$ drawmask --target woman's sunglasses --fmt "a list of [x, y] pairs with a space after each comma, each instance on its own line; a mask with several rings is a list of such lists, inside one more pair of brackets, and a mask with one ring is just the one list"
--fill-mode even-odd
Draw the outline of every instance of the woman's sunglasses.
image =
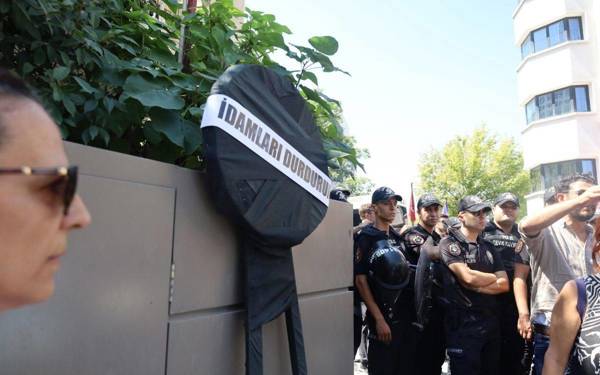
[[18, 168], [0, 168], [0, 175], [5, 174], [20, 174], [28, 176], [36, 175], [53, 176], [60, 176], [61, 178], [57, 185], [56, 191], [59, 196], [62, 196], [63, 206], [63, 214], [67, 215], [71, 204], [75, 195], [78, 176], [78, 167], [74, 166], [49, 168], [34, 168], [26, 166], [23, 166]]

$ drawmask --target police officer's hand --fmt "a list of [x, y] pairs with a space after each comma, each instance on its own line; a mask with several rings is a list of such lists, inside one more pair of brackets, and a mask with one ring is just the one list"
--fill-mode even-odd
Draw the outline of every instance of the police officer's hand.
[[519, 314], [518, 322], [517, 323], [517, 327], [520, 334], [523, 338], [527, 340], [531, 340], [532, 331], [531, 326], [530, 318], [529, 314]]
[[378, 340], [387, 344], [387, 343], [391, 342], [392, 336], [391, 330], [389, 326], [385, 321], [386, 320], [382, 319], [376, 322], [377, 338]]

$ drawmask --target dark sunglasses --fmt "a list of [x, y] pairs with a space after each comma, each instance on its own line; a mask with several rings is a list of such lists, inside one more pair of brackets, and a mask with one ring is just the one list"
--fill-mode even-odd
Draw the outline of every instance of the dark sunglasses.
[[36, 175], [53, 176], [60, 176], [61, 180], [59, 184], [57, 184], [57, 195], [62, 196], [63, 204], [63, 214], [67, 215], [71, 204], [75, 195], [78, 176], [78, 167], [74, 166], [49, 168], [34, 168], [26, 166], [23, 166], [18, 168], [0, 168], [0, 175], [5, 174], [22, 174], [28, 176]]
[[487, 215], [488, 211], [489, 210], [482, 209], [482, 210], [475, 212], [467, 211], [472, 215], [478, 217], [483, 217]]

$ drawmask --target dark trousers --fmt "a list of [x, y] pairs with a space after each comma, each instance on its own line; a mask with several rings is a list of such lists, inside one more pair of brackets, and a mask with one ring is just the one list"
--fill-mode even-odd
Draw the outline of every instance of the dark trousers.
[[523, 356], [521, 360], [521, 366], [520, 375], [528, 375], [532, 374], [533, 351], [533, 342], [531, 341], [525, 341], [524, 346], [524, 351]]
[[517, 328], [518, 314], [518, 310], [512, 293], [508, 293], [499, 298], [497, 309], [499, 321], [501, 340], [500, 363], [500, 374], [505, 375], [518, 375], [522, 374], [521, 363], [523, 359], [526, 345], [525, 341], [520, 335]]
[[446, 342], [444, 333], [444, 315], [442, 309], [436, 307], [431, 312], [430, 320], [418, 339], [416, 358], [416, 374], [423, 375], [440, 375], [442, 366], [446, 357]]
[[357, 315], [355, 312], [353, 315], [354, 323], [353, 327], [354, 331], [354, 349], [353, 354], [354, 352], [353, 360], [356, 355], [357, 350], [360, 345], [361, 340], [362, 322], [362, 317]]
[[544, 357], [547, 350], [549, 346], [549, 341], [550, 341], [549, 337], [540, 333], [534, 333], [534, 341], [533, 348], [534, 354], [533, 358], [534, 366], [534, 375], [542, 375], [543, 366], [544, 362]]
[[388, 345], [376, 339], [376, 330], [374, 325], [369, 327], [370, 331], [368, 350], [368, 371], [369, 375], [408, 375], [417, 374], [414, 368], [416, 347], [418, 336], [418, 329], [410, 322], [406, 321], [391, 325], [390, 326], [392, 333], [392, 340]]
[[500, 375], [499, 368], [501, 342], [499, 325], [497, 316], [490, 311], [458, 310], [451, 310], [446, 312], [446, 337], [447, 351], [450, 358], [450, 366], [452, 375]]

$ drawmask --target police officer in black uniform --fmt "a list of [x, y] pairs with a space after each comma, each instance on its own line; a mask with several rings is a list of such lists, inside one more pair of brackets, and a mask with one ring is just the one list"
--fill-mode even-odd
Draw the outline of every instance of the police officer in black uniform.
[[[440, 241], [439, 246], [443, 262], [449, 269], [464, 294], [470, 300], [469, 307], [452, 302], [445, 311], [445, 324], [447, 352], [450, 358], [450, 367], [452, 375], [492, 375], [499, 374], [500, 346], [501, 342], [499, 324], [495, 309], [497, 308], [495, 295], [509, 291], [508, 279], [500, 257], [494, 250], [492, 244], [484, 240], [481, 235], [487, 223], [486, 214], [491, 211], [491, 207], [476, 196], [466, 196], [460, 201], [458, 217], [462, 224], [460, 229], [449, 229], [449, 235]], [[444, 294], [452, 295], [454, 286], [444, 280]]]
[[[372, 202], [375, 215], [375, 223], [362, 229], [356, 239], [357, 244], [356, 257], [356, 273], [355, 284], [367, 308], [367, 324], [369, 328], [368, 369], [370, 375], [383, 375], [412, 374], [418, 329], [412, 323], [415, 319], [414, 305], [403, 289], [410, 281], [409, 269], [400, 235], [390, 226], [396, 215], [396, 203], [402, 199], [389, 188], [381, 187], [372, 194]], [[394, 266], [380, 267], [387, 262], [397, 261]], [[397, 271], [387, 272], [392, 269]]]
[[[444, 336], [440, 334], [443, 330], [443, 314], [442, 307], [439, 303], [438, 298], [442, 291], [433, 284], [431, 293], [433, 298], [428, 322], [418, 338], [417, 349], [415, 360], [416, 374], [423, 375], [440, 375], [445, 358], [445, 343]], [[416, 266], [418, 261], [422, 245], [431, 237], [433, 247], [437, 246], [441, 239], [435, 228], [441, 217], [442, 203], [432, 194], [425, 194], [418, 199], [417, 206], [419, 223], [402, 234], [402, 238], [407, 252], [407, 258], [412, 265]]]
[[520, 235], [516, 222], [519, 212], [520, 205], [518, 197], [514, 193], [507, 192], [499, 195], [494, 202], [493, 213], [493, 220], [487, 224], [482, 237], [492, 243], [496, 252], [501, 258], [508, 277], [510, 289], [508, 293], [499, 294], [497, 312], [499, 320], [502, 341], [501, 346], [500, 373], [508, 375], [517, 375], [521, 373], [521, 362], [525, 349], [525, 343], [517, 328], [519, 315], [512, 286], [515, 272], [515, 259], [520, 252], [524, 250], [525, 244]]

